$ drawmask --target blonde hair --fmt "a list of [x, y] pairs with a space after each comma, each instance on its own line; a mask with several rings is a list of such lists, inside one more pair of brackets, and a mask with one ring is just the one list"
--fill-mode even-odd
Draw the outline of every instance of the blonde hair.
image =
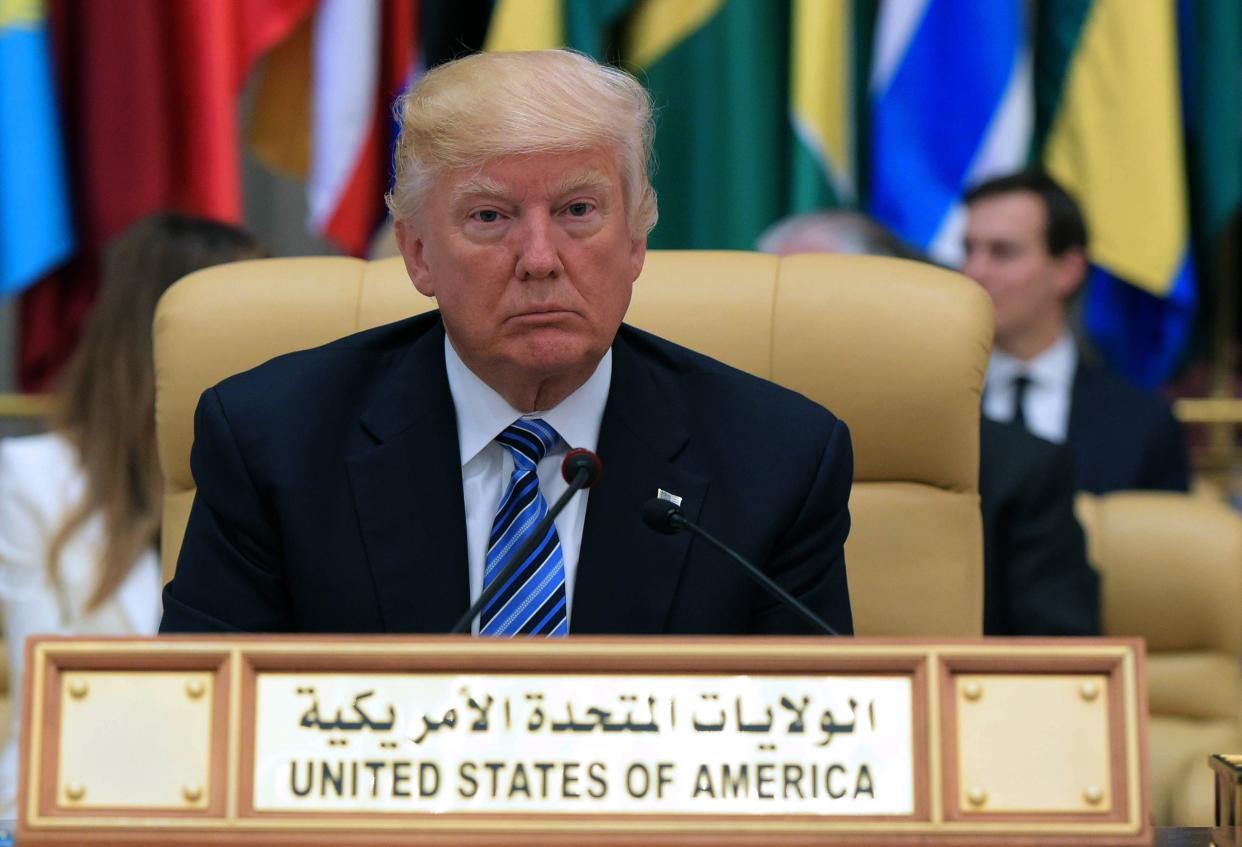
[[445, 170], [477, 168], [496, 157], [585, 150], [607, 144], [618, 156], [630, 232], [636, 236], [648, 234], [657, 221], [656, 197], [647, 173], [655, 131], [650, 96], [638, 81], [623, 71], [597, 63], [589, 57], [566, 49], [523, 52], [474, 54], [440, 66], [428, 72], [396, 106], [402, 130], [395, 154], [395, 183], [385, 200], [395, 220], [407, 220], [417, 211], [435, 179]]

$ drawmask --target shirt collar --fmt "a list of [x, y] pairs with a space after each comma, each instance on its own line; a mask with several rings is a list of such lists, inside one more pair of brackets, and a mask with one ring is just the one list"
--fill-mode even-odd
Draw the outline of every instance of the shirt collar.
[[[520, 417], [541, 418], [557, 431], [566, 445], [596, 450], [605, 406], [610, 388], [612, 372], [612, 350], [607, 351], [588, 380], [552, 409], [527, 413], [516, 410], [500, 395], [468, 368], [445, 335], [445, 363], [450, 391], [456, 412], [461, 464], [465, 465], [489, 445], [508, 426]], [[564, 452], [564, 445], [553, 448], [552, 452]]]
[[1000, 350], [994, 350], [989, 362], [986, 378], [986, 386], [993, 387], [1011, 384], [1013, 379], [1020, 374], [1026, 375], [1034, 384], [1060, 389], [1071, 386], [1077, 363], [1077, 350], [1070, 334], [1064, 331], [1054, 344], [1028, 361], [1024, 361]]

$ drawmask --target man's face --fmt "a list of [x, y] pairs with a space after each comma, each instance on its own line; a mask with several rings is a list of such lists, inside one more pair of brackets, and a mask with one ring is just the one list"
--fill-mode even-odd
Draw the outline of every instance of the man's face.
[[1046, 213], [1040, 198], [1032, 192], [1016, 191], [979, 199], [969, 206], [965, 240], [965, 258], [962, 271], [982, 285], [993, 300], [997, 343], [1002, 346], [1033, 332], [1039, 332], [1061, 322], [1063, 314], [1062, 302], [1077, 288], [1082, 276], [1081, 253], [1069, 250], [1065, 256], [1055, 257], [1048, 252], [1046, 240]]
[[449, 336], [462, 359], [476, 374], [495, 389], [509, 380], [587, 379], [611, 344], [630, 301], [632, 286], [643, 265], [647, 240], [629, 232], [617, 157], [604, 148], [575, 153], [548, 153], [496, 158], [477, 170], [451, 171], [439, 176], [414, 219], [398, 224], [398, 240], [412, 280], [421, 293], [436, 297]]

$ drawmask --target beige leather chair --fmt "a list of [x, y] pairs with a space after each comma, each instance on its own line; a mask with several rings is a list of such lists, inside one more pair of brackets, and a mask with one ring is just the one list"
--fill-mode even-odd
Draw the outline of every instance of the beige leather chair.
[[[651, 252], [634, 294], [628, 322], [798, 391], [831, 409], [851, 426], [855, 451], [855, 484], [851, 500], [853, 527], [847, 547], [849, 580], [858, 634], [978, 636], [982, 627], [982, 544], [977, 489], [979, 399], [991, 340], [991, 307], [985, 294], [962, 276], [923, 264], [873, 257], [809, 255], [783, 258], [743, 252]], [[306, 258], [247, 262], [199, 271], [176, 284], [162, 299], [154, 322], [159, 446], [167, 484], [162, 542], [166, 572], [171, 575], [195, 488], [188, 464], [194, 407], [201, 392], [221, 379], [284, 352], [305, 348], [435, 307], [412, 287], [399, 259]]]
[[1087, 536], [1090, 559], [1102, 575], [1102, 623], [1106, 635], [1146, 638], [1153, 810], [1157, 825], [1209, 826], [1214, 822], [1212, 776], [1206, 760], [1209, 753], [1242, 751], [1242, 518], [1221, 501], [1199, 496], [1150, 492], [1123, 492], [1103, 496], [1079, 495], [1077, 510]]

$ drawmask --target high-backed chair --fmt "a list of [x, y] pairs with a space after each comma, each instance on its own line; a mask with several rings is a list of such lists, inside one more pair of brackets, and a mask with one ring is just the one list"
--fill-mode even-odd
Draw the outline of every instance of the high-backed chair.
[[[853, 524], [845, 554], [858, 634], [971, 636], [982, 630], [982, 540], [977, 491], [979, 400], [991, 339], [991, 304], [982, 290], [959, 275], [923, 264], [874, 257], [810, 255], [779, 258], [750, 252], [650, 252], [626, 321], [797, 391], [831, 409], [850, 426], [855, 450], [855, 483], [851, 499]], [[307, 258], [264, 260], [216, 267], [192, 274], [167, 291], [154, 318], [159, 449], [167, 483], [162, 546], [166, 574], [171, 576], [195, 489], [188, 462], [195, 404], [201, 392], [219, 380], [285, 352], [316, 345], [435, 307], [410, 284], [400, 259]]]
[[1143, 636], [1147, 645], [1147, 681], [1153, 810], [1157, 825], [1210, 826], [1213, 820], [1213, 781], [1206, 757], [1211, 753], [1235, 753], [1242, 750], [1242, 544], [1242, 519], [1226, 503], [1207, 497], [1161, 492], [1121, 492], [1102, 496], [1079, 495], [1076, 507], [1087, 537], [1089, 557], [1101, 574], [1103, 632], [1109, 636]]

